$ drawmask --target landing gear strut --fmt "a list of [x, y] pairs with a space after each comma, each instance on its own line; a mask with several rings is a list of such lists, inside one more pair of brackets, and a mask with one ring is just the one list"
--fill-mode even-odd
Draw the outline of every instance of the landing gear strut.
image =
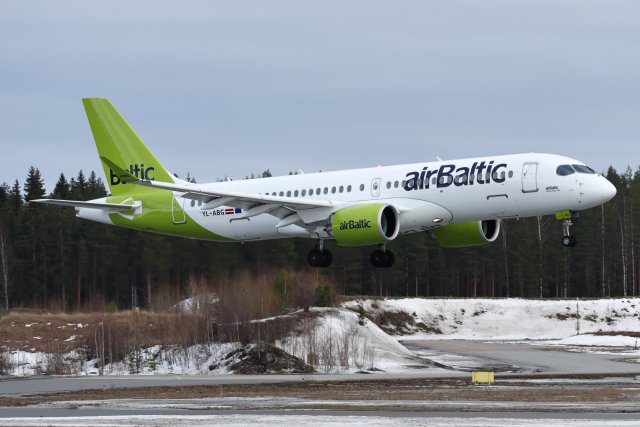
[[332, 262], [332, 253], [328, 250], [323, 248], [324, 240], [319, 240], [315, 248], [310, 251], [308, 255], [308, 262], [311, 267], [328, 267]]
[[370, 257], [370, 261], [374, 268], [389, 268], [393, 266], [395, 262], [395, 255], [390, 251], [385, 248], [382, 244], [378, 249], [373, 252]]
[[577, 243], [575, 238], [571, 234], [570, 229], [574, 222], [578, 217], [577, 212], [567, 211], [556, 212], [556, 219], [562, 220], [563, 232], [563, 236], [561, 240], [563, 246], [568, 247], [574, 247]]

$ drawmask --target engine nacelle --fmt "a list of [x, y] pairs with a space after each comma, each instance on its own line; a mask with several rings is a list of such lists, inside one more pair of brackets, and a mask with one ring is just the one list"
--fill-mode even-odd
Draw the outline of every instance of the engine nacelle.
[[487, 244], [495, 241], [499, 234], [500, 228], [500, 219], [496, 220], [470, 221], [450, 224], [441, 228], [434, 229], [433, 233], [440, 246], [449, 248], [473, 246]]
[[397, 237], [399, 230], [399, 223], [398, 212], [393, 206], [385, 204], [368, 204], [353, 206], [338, 210], [331, 216], [331, 233], [334, 237], [338, 245], [349, 246], [356, 246], [382, 243], [393, 240]]

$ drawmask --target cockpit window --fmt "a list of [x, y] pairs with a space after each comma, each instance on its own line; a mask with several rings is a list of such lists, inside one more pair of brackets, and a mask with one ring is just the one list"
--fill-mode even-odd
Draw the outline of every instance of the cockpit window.
[[582, 173], [591, 174], [595, 174], [595, 171], [589, 167], [588, 167], [584, 165], [574, 164], [573, 166], [577, 172]]
[[557, 167], [556, 173], [561, 176], [566, 176], [574, 173], [575, 171], [571, 165], [561, 165]]

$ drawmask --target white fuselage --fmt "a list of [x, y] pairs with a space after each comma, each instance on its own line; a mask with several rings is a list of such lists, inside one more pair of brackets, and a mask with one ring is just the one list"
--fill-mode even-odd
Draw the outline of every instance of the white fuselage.
[[[401, 234], [423, 231], [455, 222], [548, 215], [561, 210], [581, 210], [602, 204], [615, 195], [615, 188], [601, 174], [578, 172], [563, 176], [557, 173], [559, 165], [584, 165], [579, 161], [566, 157], [548, 154], [530, 153], [512, 155], [420, 163], [236, 181], [219, 182], [199, 185], [214, 191], [229, 191], [307, 199], [329, 200], [337, 206], [378, 202], [390, 204], [398, 210]], [[313, 233], [299, 226], [276, 227], [280, 219], [268, 213], [245, 217], [246, 209], [230, 208], [223, 206], [207, 209], [204, 202], [180, 197], [184, 193], [174, 192], [176, 204], [182, 207], [183, 212], [203, 227], [226, 238], [240, 241], [289, 237], [293, 236], [331, 238], [320, 231]], [[80, 209], [79, 216], [104, 222], [111, 223], [108, 215], [89, 209]]]

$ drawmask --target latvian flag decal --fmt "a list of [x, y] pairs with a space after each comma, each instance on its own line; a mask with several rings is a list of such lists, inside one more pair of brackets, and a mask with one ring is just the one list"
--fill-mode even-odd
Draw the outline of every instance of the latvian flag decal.
[[226, 208], [225, 211], [225, 215], [229, 215], [238, 214], [242, 212], [242, 209], [240, 208]]

